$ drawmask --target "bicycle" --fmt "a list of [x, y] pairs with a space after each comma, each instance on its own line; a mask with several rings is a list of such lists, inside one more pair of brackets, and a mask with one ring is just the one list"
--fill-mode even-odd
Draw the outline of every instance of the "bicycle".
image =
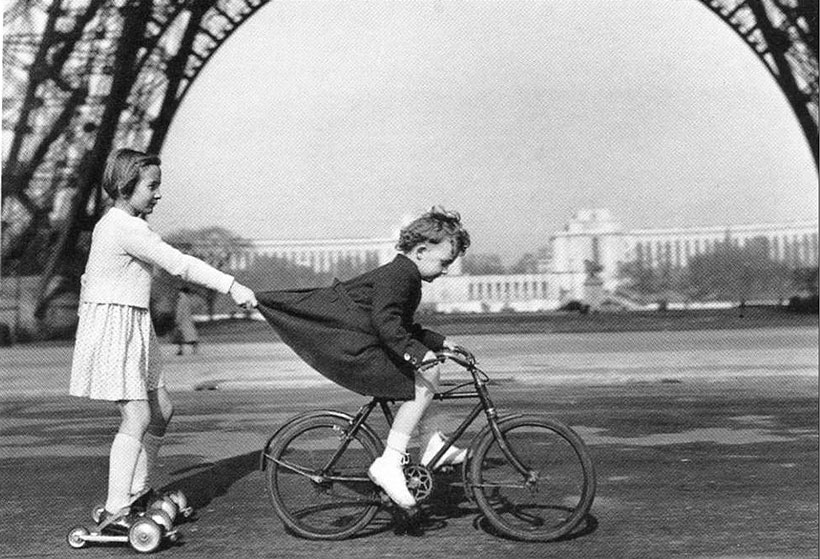
[[[434, 396], [438, 400], [478, 398], [476, 405], [429, 463], [435, 465], [483, 411], [487, 422], [468, 447], [467, 459], [461, 466], [461, 483], [468, 498], [475, 502], [483, 515], [498, 532], [512, 538], [531, 541], [551, 541], [570, 534], [587, 516], [595, 496], [596, 482], [593, 463], [582, 439], [567, 425], [546, 416], [518, 414], [499, 416], [488, 392], [489, 376], [477, 366], [476, 358], [466, 348], [438, 351], [436, 359], [422, 363], [421, 368], [452, 360], [470, 373], [472, 378]], [[354, 415], [332, 410], [307, 411], [292, 418], [269, 438], [260, 456], [260, 467], [266, 474], [267, 490], [276, 513], [287, 528], [297, 535], [308, 539], [335, 540], [352, 537], [368, 525], [388, 498], [367, 476], [368, 466], [383, 452], [383, 443], [366, 421], [376, 406], [380, 407], [388, 424], [393, 424], [388, 399], [373, 398]], [[410, 464], [404, 467], [409, 489], [420, 505], [430, 496], [437, 471], [420, 464]]]

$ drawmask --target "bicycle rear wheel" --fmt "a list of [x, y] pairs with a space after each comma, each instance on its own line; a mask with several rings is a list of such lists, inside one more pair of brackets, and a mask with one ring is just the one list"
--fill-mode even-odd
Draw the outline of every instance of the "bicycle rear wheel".
[[522, 540], [543, 541], [553, 540], [569, 534], [586, 516], [592, 504], [596, 485], [593, 465], [587, 449], [580, 437], [568, 427], [557, 421], [541, 416], [520, 416], [501, 421], [499, 428], [510, 450], [527, 470], [521, 473], [503, 452], [492, 432], [488, 431], [478, 443], [470, 465], [471, 484], [477, 504], [492, 526], [503, 534]]
[[378, 511], [380, 498], [377, 488], [367, 477], [367, 468], [379, 454], [377, 441], [363, 430], [358, 431], [337, 461], [328, 469], [328, 463], [341, 444], [350, 426], [345, 418], [328, 415], [322, 415], [301, 420], [285, 430], [272, 441], [269, 452], [266, 456], [267, 488], [275, 511], [285, 525], [298, 535], [310, 539], [334, 540], [349, 538], [367, 525]]

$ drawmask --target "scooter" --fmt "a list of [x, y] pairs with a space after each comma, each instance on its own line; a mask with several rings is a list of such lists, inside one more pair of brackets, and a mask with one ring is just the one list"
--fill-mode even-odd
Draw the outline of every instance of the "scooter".
[[[142, 553], [150, 553], [158, 549], [164, 540], [177, 541], [179, 533], [175, 526], [175, 522], [180, 514], [188, 518], [193, 512], [192, 507], [188, 506], [186, 496], [178, 490], [152, 499], [152, 492], [146, 492], [136, 497], [129, 506], [139, 516], [126, 533], [113, 530], [88, 529], [84, 526], [77, 526], [68, 531], [67, 542], [71, 548], [80, 549], [91, 543], [127, 543], [136, 551]], [[104, 505], [97, 505], [92, 510], [92, 520], [99, 525]]]

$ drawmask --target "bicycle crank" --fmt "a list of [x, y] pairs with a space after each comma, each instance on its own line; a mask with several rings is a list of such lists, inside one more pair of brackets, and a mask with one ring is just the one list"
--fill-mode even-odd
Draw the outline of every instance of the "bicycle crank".
[[433, 486], [433, 476], [430, 470], [423, 465], [409, 464], [404, 467], [404, 472], [407, 483], [408, 490], [418, 503], [427, 499], [432, 492]]

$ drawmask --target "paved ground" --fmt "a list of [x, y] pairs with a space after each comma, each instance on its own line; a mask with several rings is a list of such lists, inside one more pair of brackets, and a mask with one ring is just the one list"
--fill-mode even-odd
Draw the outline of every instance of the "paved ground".
[[[346, 542], [320, 543], [297, 539], [284, 531], [266, 496], [264, 476], [258, 470], [258, 454], [268, 436], [292, 414], [321, 406], [353, 411], [364, 399], [325, 383], [304, 384], [312, 379], [296, 370], [277, 381], [260, 382], [256, 369], [294, 364], [284, 357], [258, 361], [257, 347], [205, 347], [202, 356], [169, 360], [169, 371], [188, 370], [171, 382], [178, 411], [162, 457], [161, 470], [169, 487], [183, 488], [199, 511], [193, 520], [182, 525], [183, 540], [158, 552], [159, 557], [331, 557], [342, 559], [411, 556], [442, 557], [710, 557], [818, 557], [818, 424], [817, 329], [792, 331], [724, 332], [701, 338], [691, 333], [556, 339], [552, 337], [468, 338], [499, 381], [492, 391], [501, 410], [552, 414], [573, 426], [589, 444], [598, 470], [599, 488], [588, 524], [573, 539], [545, 544], [528, 544], [495, 537], [461, 490], [442, 490], [420, 535], [403, 535], [387, 513], [379, 516], [370, 534]], [[125, 547], [95, 547], [73, 552], [63, 541], [70, 526], [88, 522], [90, 507], [103, 498], [108, 448], [119, 418], [109, 405], [83, 402], [59, 394], [66, 380], [64, 349], [44, 346], [37, 351], [3, 351], [3, 385], [12, 387], [0, 401], [2, 416], [0, 443], [0, 557], [108, 557], [133, 556]], [[457, 401], [443, 408], [453, 423], [471, 404]], [[193, 385], [219, 388], [193, 392]], [[36, 376], [43, 393], [34, 394]]]

